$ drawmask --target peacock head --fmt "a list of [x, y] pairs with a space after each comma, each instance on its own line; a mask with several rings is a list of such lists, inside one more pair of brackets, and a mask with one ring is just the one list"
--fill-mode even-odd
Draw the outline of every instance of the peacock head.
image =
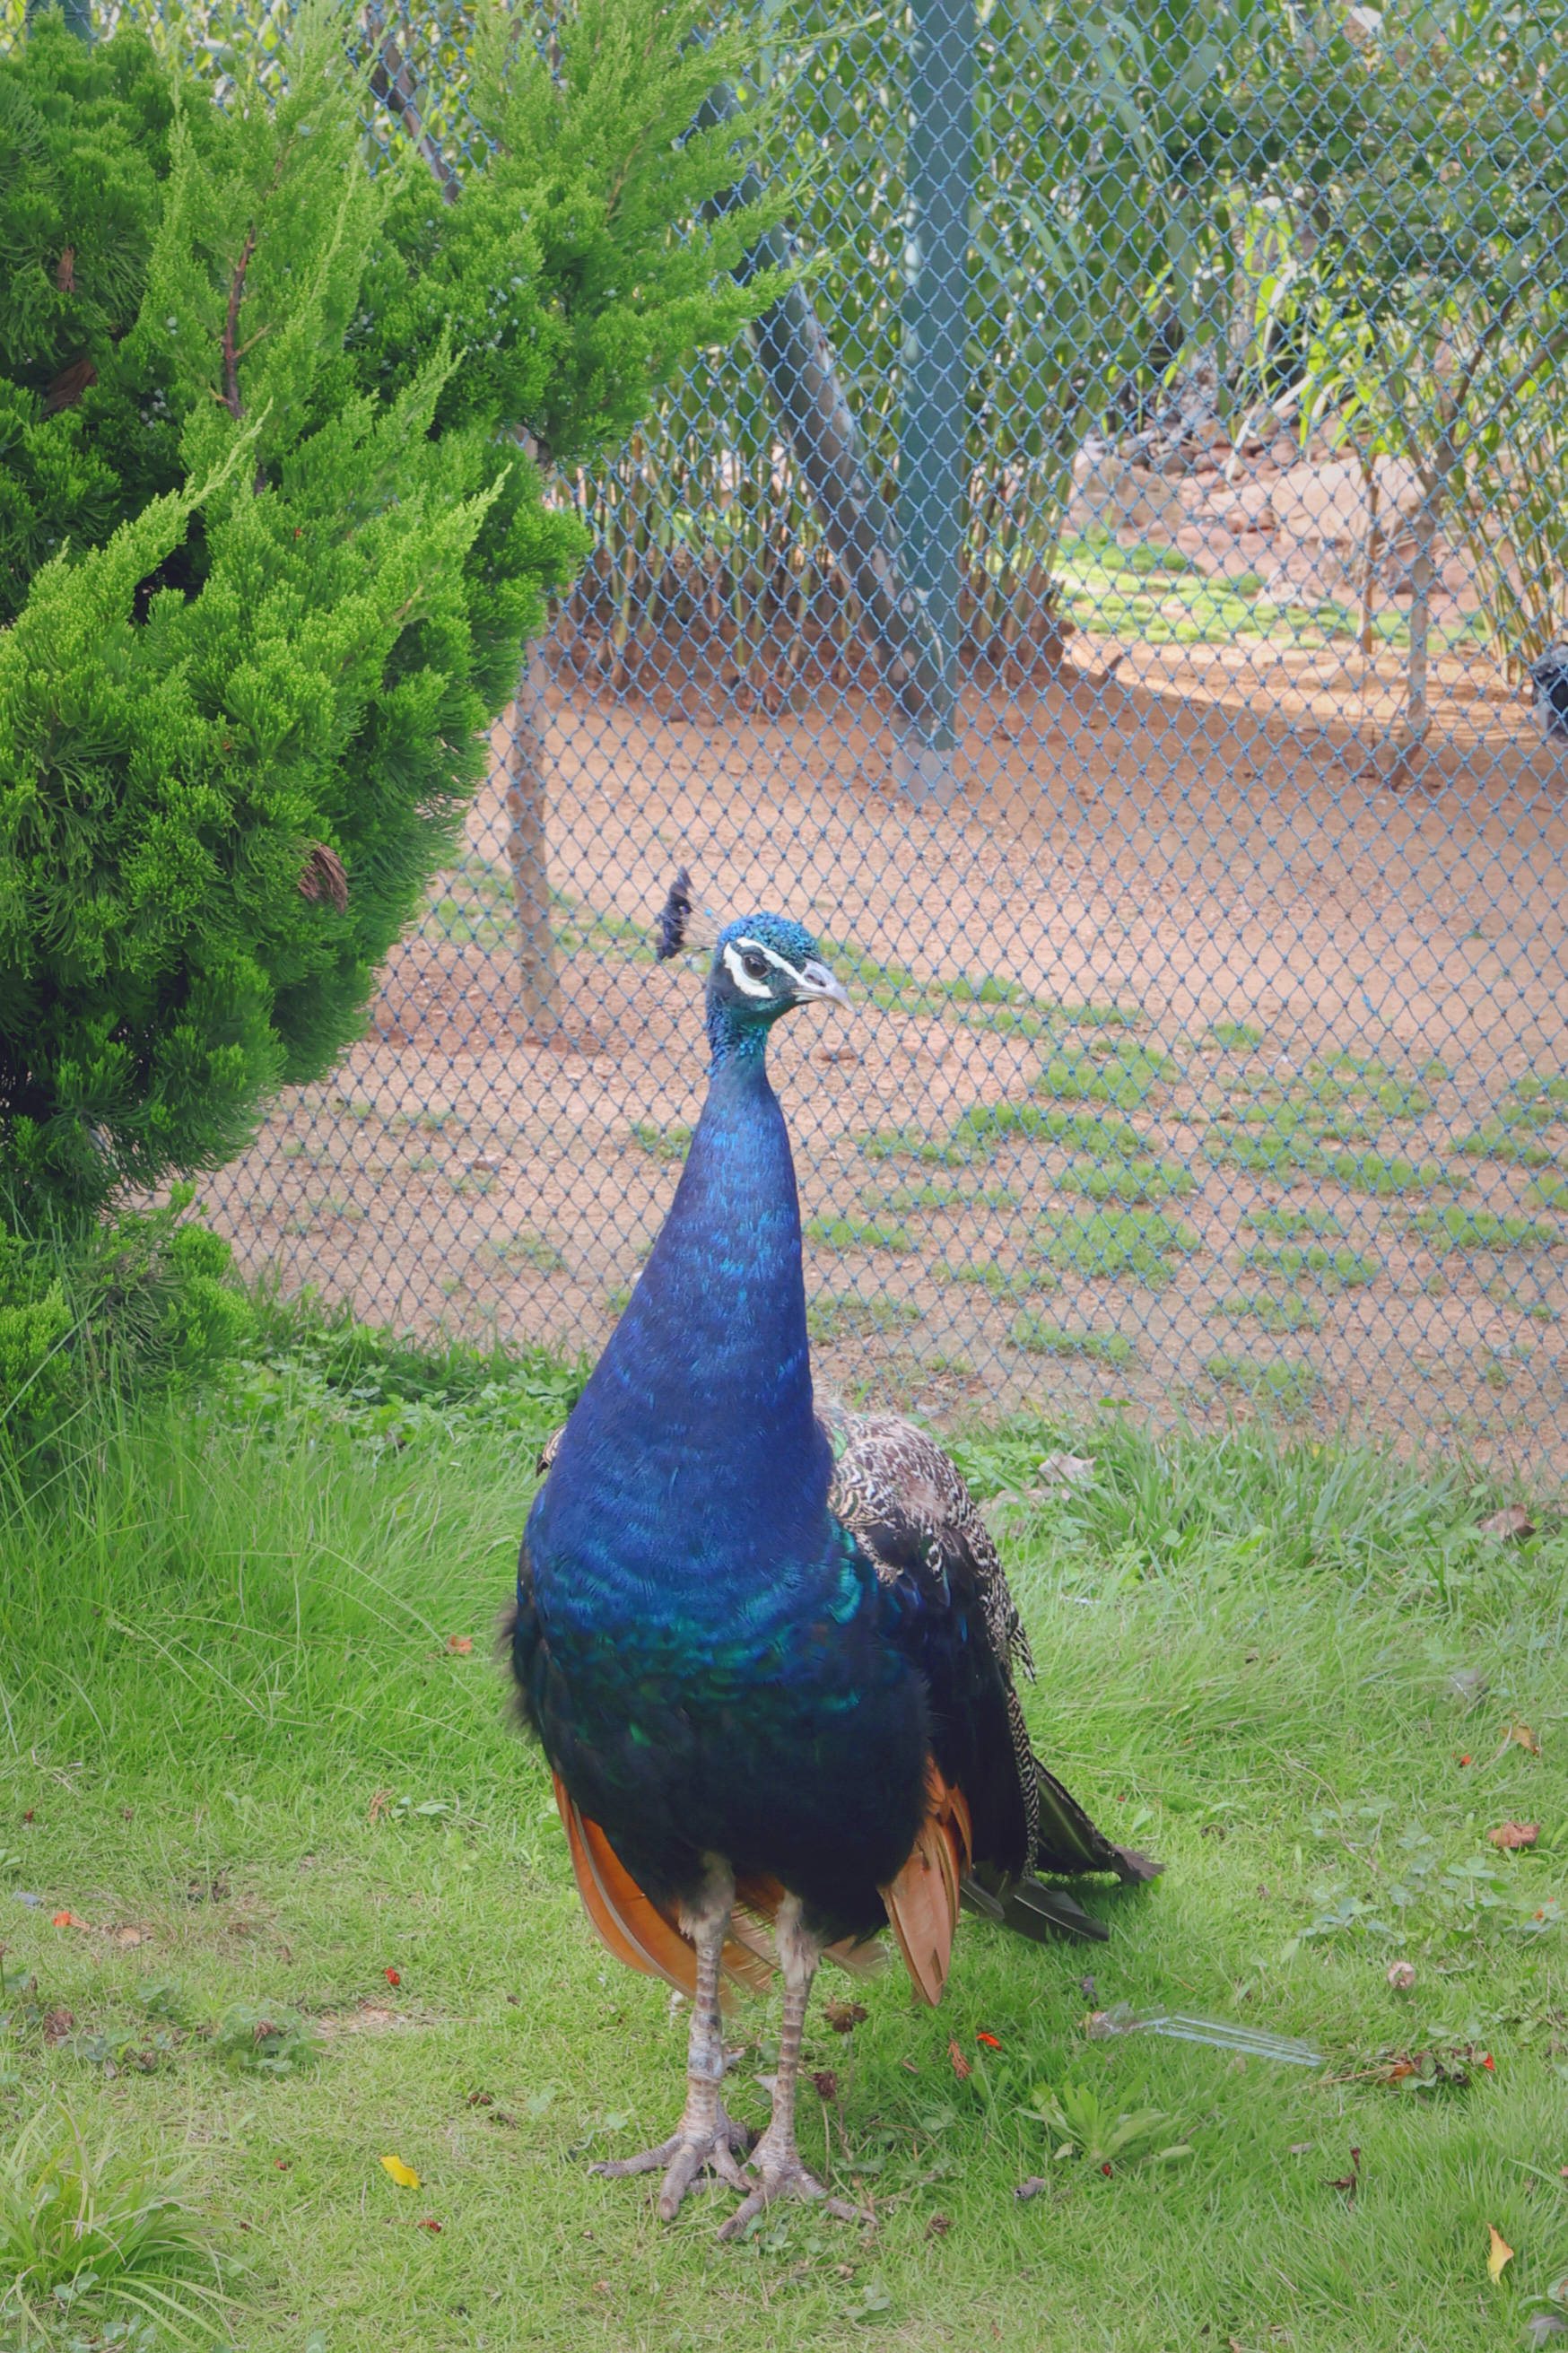
[[847, 990], [820, 956], [816, 941], [801, 924], [776, 914], [760, 913], [732, 922], [721, 932], [707, 987], [708, 1026], [717, 1051], [763, 1041], [774, 1021], [798, 1005], [813, 1002], [849, 1003]]
[[706, 990], [707, 1025], [716, 1058], [761, 1055], [773, 1023], [798, 1005], [817, 1000], [848, 1005], [847, 991], [822, 959], [816, 940], [799, 923], [777, 914], [761, 913], [731, 922], [716, 935], [693, 909], [689, 876], [683, 868], [675, 878], [660, 914], [657, 954], [665, 960], [713, 941], [714, 951]]

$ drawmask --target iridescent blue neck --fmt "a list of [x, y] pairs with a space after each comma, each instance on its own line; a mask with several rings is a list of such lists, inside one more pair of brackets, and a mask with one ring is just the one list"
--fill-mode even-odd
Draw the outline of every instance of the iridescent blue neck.
[[719, 1002], [710, 994], [706, 1007], [706, 1026], [710, 1050], [710, 1082], [722, 1070], [742, 1065], [765, 1080], [765, 1056], [771, 1023]]
[[787, 1128], [765, 1071], [765, 1029], [752, 1021], [720, 1025], [708, 1092], [672, 1208], [627, 1306], [571, 1419], [542, 1501], [548, 1549], [560, 1538], [579, 1559], [597, 1555], [615, 1581], [651, 1594], [676, 1580], [772, 1582], [780, 1564], [819, 1549], [830, 1461], [814, 1414], [796, 1185]]

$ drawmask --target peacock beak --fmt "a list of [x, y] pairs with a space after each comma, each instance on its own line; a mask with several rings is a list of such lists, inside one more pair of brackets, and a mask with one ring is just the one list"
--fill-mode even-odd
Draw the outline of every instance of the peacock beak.
[[796, 1001], [828, 1001], [849, 1007], [850, 999], [847, 987], [826, 965], [817, 959], [808, 959], [796, 971]]

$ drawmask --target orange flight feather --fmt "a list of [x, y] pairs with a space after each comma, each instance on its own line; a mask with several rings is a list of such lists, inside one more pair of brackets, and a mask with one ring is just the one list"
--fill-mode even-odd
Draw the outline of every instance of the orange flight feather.
[[933, 2007], [940, 2000], [951, 1965], [952, 1947], [959, 1915], [960, 1883], [971, 1859], [973, 1833], [969, 1809], [961, 1790], [948, 1788], [932, 1760], [927, 1763], [928, 1811], [910, 1856], [897, 1878], [880, 1891], [907, 1969], [917, 1994]]
[[[602, 1942], [617, 1959], [643, 1972], [658, 1976], [689, 1996], [696, 1992], [696, 1952], [672, 1920], [643, 1892], [616, 1856], [602, 1829], [584, 1817], [557, 1776], [553, 1778], [558, 1808], [566, 1830], [574, 1874], [584, 1907]], [[727, 1976], [754, 1990], [765, 1990], [773, 1973], [765, 1959], [731, 1937], [726, 1941], [721, 1960]]]

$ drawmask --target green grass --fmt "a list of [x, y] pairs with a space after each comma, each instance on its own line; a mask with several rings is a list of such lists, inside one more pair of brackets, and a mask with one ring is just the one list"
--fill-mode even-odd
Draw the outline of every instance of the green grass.
[[1093, 1167], [1072, 1163], [1058, 1178], [1060, 1187], [1099, 1203], [1153, 1204], [1191, 1194], [1194, 1181], [1187, 1169], [1178, 1162], [1143, 1158], [1107, 1163]]
[[875, 1162], [905, 1157], [923, 1164], [953, 1166], [968, 1166], [972, 1155], [963, 1145], [928, 1135], [925, 1131], [911, 1125], [883, 1129], [861, 1137], [860, 1149], [866, 1157]]
[[1296, 1287], [1275, 1290], [1239, 1290], [1218, 1299], [1217, 1311], [1234, 1322], [1255, 1321], [1262, 1330], [1284, 1335], [1305, 1329], [1321, 1330], [1323, 1319], [1321, 1314]]
[[1387, 1198], [1413, 1191], [1432, 1191], [1450, 1181], [1437, 1164], [1430, 1162], [1416, 1164], [1400, 1155], [1344, 1152], [1328, 1155], [1326, 1173], [1350, 1188], [1377, 1198]]
[[1059, 1356], [1079, 1356], [1112, 1367], [1123, 1366], [1135, 1359], [1136, 1352], [1132, 1341], [1121, 1333], [1058, 1326], [1034, 1315], [1022, 1314], [1014, 1321], [1009, 1335], [1013, 1345], [1027, 1352]]
[[1442, 1250], [1538, 1251], [1562, 1245], [1568, 1238], [1562, 1228], [1544, 1225], [1527, 1217], [1455, 1206], [1416, 1211], [1411, 1221], [1413, 1230]]
[[890, 1301], [882, 1296], [866, 1300], [853, 1294], [821, 1292], [807, 1302], [807, 1328], [813, 1343], [828, 1345], [877, 1334], [900, 1331], [922, 1320], [922, 1311], [911, 1302]]
[[1062, 1271], [1107, 1277], [1129, 1275], [1147, 1287], [1159, 1288], [1171, 1279], [1171, 1259], [1194, 1252], [1199, 1247], [1198, 1237], [1184, 1222], [1151, 1209], [1121, 1208], [1070, 1214], [1043, 1223], [1039, 1230], [1042, 1250], [1047, 1262]]
[[1219, 1353], [1206, 1360], [1203, 1368], [1209, 1378], [1219, 1385], [1262, 1401], [1286, 1414], [1298, 1414], [1312, 1402], [1322, 1388], [1321, 1376], [1310, 1364], [1280, 1358], [1258, 1359]]
[[[0, 1513], [0, 1793], [5, 1894], [5, 2137], [64, 2092], [89, 2151], [119, 2150], [155, 2182], [186, 2166], [246, 2353], [396, 2348], [843, 2353], [861, 2345], [1153, 2353], [1226, 2345], [1494, 2353], [1564, 2266], [1562, 1825], [1568, 1820], [1568, 1735], [1559, 1662], [1568, 1566], [1562, 1531], [1505, 1548], [1475, 1531], [1500, 1493], [1335, 1444], [1284, 1445], [1265, 1424], [1156, 1442], [1116, 1419], [973, 1432], [960, 1451], [981, 1494], [1026, 1491], [1058, 1446], [1095, 1458], [1093, 1482], [1013, 1514], [1005, 1544], [1042, 1678], [1024, 1697], [1042, 1752], [1103, 1820], [1170, 1864], [1152, 1890], [1088, 1892], [1114, 1931], [1109, 1947], [1028, 1946], [966, 1919], [942, 2009], [913, 2009], [900, 1970], [853, 1989], [868, 2016], [839, 2037], [813, 2000], [805, 2063], [837, 2080], [802, 2097], [803, 2152], [847, 2195], [876, 2200], [874, 2229], [787, 2207], [739, 2248], [717, 2244], [724, 2192], [658, 2226], [647, 2182], [595, 2179], [587, 2165], [668, 2130], [680, 2104], [685, 2021], [660, 1984], [624, 1972], [593, 1941], [577, 1903], [544, 1769], [509, 1724], [488, 1649], [557, 1394], [526, 1428], [384, 1451], [343, 1425], [257, 1428], [222, 1416], [110, 1428], [53, 1491]], [[1315, 2041], [1321, 2073], [1149, 2037], [1089, 2042], [1085, 2011], [1118, 2001], [1199, 2012]], [[321, 2056], [279, 2074], [225, 2063], [223, 2024], [309, 2021]], [[732, 2105], [760, 2123], [778, 2006], [744, 2000], [731, 2021]], [[1376, 2080], [1390, 2054], [1468, 2043], [1493, 2058], [1463, 2089], [1400, 2093]], [[1057, 2151], [1058, 2110], [1089, 2146], [1148, 2107], [1166, 2121], [1098, 2166]], [[99, 2346], [105, 2306], [95, 2290], [45, 2340]], [[1485, 1831], [1510, 1817], [1547, 1825], [1538, 1853], [1498, 1854]], [[1489, 2222], [1518, 2251], [1500, 2287], [1486, 2279]], [[1513, 1720], [1541, 1736], [1540, 1757], [1501, 1737]], [[1391, 1958], [1414, 1965], [1413, 1993], [1389, 1989]], [[417, 2190], [387, 2177], [387, 2153], [420, 2173]]]
[[882, 1217], [864, 1218], [844, 1215], [823, 1215], [807, 1220], [804, 1229], [805, 1240], [837, 1250], [879, 1250], [897, 1253], [909, 1251], [916, 1246], [908, 1228], [893, 1219]]
[[1244, 1021], [1232, 1019], [1222, 1019], [1210, 1024], [1205, 1033], [1205, 1040], [1216, 1046], [1239, 1053], [1248, 1053], [1260, 1048], [1266, 1041], [1267, 1031]]
[[692, 1130], [689, 1124], [675, 1122], [664, 1126], [650, 1120], [633, 1124], [632, 1134], [644, 1150], [659, 1162], [668, 1164], [683, 1163], [690, 1144]]
[[1320, 1239], [1341, 1240], [1345, 1229], [1336, 1215], [1313, 1204], [1299, 1204], [1288, 1201], [1276, 1206], [1255, 1206], [1241, 1216], [1240, 1223], [1258, 1234], [1289, 1240], [1306, 1235]]
[[1158, 1051], [1139, 1047], [1125, 1047], [1107, 1055], [1083, 1048], [1052, 1058], [1033, 1082], [1036, 1094], [1057, 1101], [1102, 1103], [1127, 1111], [1141, 1109], [1157, 1087], [1172, 1082], [1180, 1074], [1172, 1058]]
[[917, 1184], [899, 1187], [887, 1193], [869, 1191], [861, 1196], [861, 1206], [874, 1216], [901, 1217], [909, 1214], [1016, 1209], [1020, 1205], [1016, 1196], [1003, 1186], [981, 1190], [936, 1180], [930, 1180]]
[[1516, 1124], [1495, 1117], [1484, 1123], [1482, 1127], [1456, 1140], [1455, 1149], [1469, 1156], [1492, 1160], [1501, 1165], [1517, 1165], [1538, 1169], [1552, 1166], [1554, 1156], [1552, 1150], [1528, 1134], [1520, 1134]]

